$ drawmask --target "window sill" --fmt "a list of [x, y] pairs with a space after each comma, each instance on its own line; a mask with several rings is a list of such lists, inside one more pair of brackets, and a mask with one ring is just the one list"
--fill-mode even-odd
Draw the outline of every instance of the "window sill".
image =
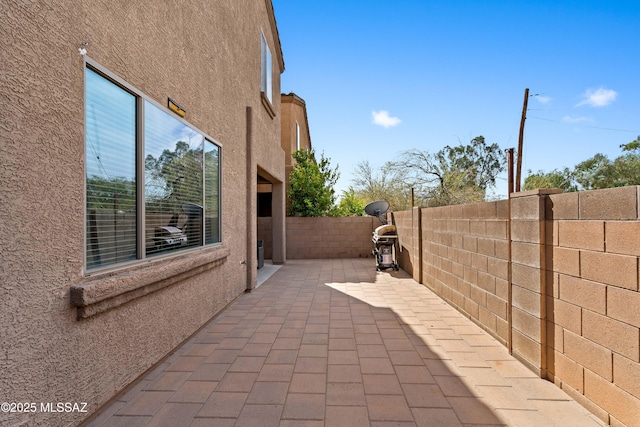
[[264, 92], [261, 92], [261, 97], [262, 103], [265, 108], [272, 119], [275, 118], [276, 114], [272, 104]]
[[129, 269], [103, 275], [97, 278], [90, 278], [82, 283], [71, 286], [71, 304], [77, 307], [77, 320], [90, 317], [119, 306], [133, 300], [169, 286], [193, 276], [220, 266], [225, 262], [230, 253], [230, 249], [224, 245], [220, 245], [197, 252], [189, 252], [182, 255], [167, 259], [154, 261], [134, 269]]

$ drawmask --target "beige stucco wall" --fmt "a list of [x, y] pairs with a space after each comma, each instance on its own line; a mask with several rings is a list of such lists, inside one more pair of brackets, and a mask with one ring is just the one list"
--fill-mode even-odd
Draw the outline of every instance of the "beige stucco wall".
[[296, 150], [296, 121], [300, 129], [300, 149], [312, 150], [312, 148], [305, 101], [294, 93], [281, 95], [282, 120], [281, 123], [281, 145], [285, 155], [286, 179], [285, 186], [288, 190], [289, 175], [293, 167], [294, 161], [292, 155]]
[[282, 104], [281, 108], [282, 120], [281, 124], [282, 128], [282, 147], [285, 152], [287, 166], [291, 166], [293, 160], [290, 155], [296, 150], [296, 121], [300, 128], [300, 149], [312, 149], [306, 109], [306, 105], [305, 101], [294, 93], [280, 95]]
[[[256, 245], [246, 245], [255, 217], [255, 175], [259, 166], [276, 181], [284, 181], [284, 156], [280, 144], [279, 76], [283, 67], [278, 39], [269, 15], [270, 1], [245, 0], [197, 2], [156, 0], [110, 1], [45, 0], [34, 2], [12, 0], [0, 2], [0, 61], [2, 65], [1, 99], [6, 109], [0, 128], [0, 204], [3, 218], [0, 228], [0, 324], [2, 347], [0, 386], [3, 402], [86, 402], [90, 413], [173, 349], [246, 288], [249, 274], [244, 262]], [[187, 110], [186, 121], [222, 143], [222, 245], [151, 262], [96, 277], [84, 277], [84, 58], [77, 52], [82, 42], [89, 42], [86, 56], [163, 106], [169, 96]], [[149, 285], [135, 291], [141, 296], [103, 312], [79, 321], [70, 299], [71, 286], [94, 285], [101, 280], [133, 290], [142, 280]], [[266, 36], [273, 54], [274, 82], [273, 118], [263, 106], [260, 95], [260, 29]], [[85, 413], [2, 414], [2, 423], [55, 426], [75, 424], [89, 414]], [[248, 124], [248, 106], [251, 112], [250, 130]], [[248, 145], [252, 156], [248, 164]]]

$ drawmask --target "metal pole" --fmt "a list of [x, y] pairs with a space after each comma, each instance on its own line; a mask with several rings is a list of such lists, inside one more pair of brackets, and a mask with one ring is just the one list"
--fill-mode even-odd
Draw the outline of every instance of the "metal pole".
[[512, 339], [512, 250], [511, 227], [511, 198], [514, 188], [514, 172], [513, 168], [514, 164], [514, 149], [512, 148], [507, 149], [508, 159], [508, 209], [507, 228], [508, 250], [508, 291], [507, 312], [508, 334], [508, 338], [507, 336], [509, 354], [512, 354], [513, 350]]
[[515, 186], [515, 192], [519, 192], [521, 187], [521, 176], [522, 156], [523, 146], [524, 130], [529, 94], [529, 89], [525, 88], [524, 97], [522, 113], [520, 126], [518, 146], [517, 157], [516, 177]]

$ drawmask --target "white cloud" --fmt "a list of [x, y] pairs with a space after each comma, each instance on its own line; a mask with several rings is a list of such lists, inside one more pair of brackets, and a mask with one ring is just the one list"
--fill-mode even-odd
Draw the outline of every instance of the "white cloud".
[[562, 118], [562, 122], [569, 123], [577, 123], [590, 122], [591, 120], [590, 118], [582, 116], [566, 116]]
[[575, 106], [577, 107], [585, 105], [595, 107], [603, 107], [608, 105], [615, 101], [617, 96], [617, 92], [613, 90], [602, 88], [595, 89], [588, 89], [583, 95], [583, 100]]
[[535, 95], [534, 98], [539, 102], [542, 104], [549, 104], [552, 99], [551, 97], [544, 95]]
[[389, 112], [384, 110], [379, 111], [372, 111], [372, 123], [387, 128], [392, 127], [398, 125], [402, 121], [397, 117], [393, 117], [389, 116]]

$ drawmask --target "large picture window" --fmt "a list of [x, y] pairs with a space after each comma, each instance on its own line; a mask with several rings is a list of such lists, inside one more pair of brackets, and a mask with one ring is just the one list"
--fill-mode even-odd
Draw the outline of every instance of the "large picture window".
[[87, 271], [149, 257], [220, 242], [220, 147], [201, 132], [146, 99], [140, 94], [119, 84], [88, 67], [86, 71], [86, 138], [86, 259]]

